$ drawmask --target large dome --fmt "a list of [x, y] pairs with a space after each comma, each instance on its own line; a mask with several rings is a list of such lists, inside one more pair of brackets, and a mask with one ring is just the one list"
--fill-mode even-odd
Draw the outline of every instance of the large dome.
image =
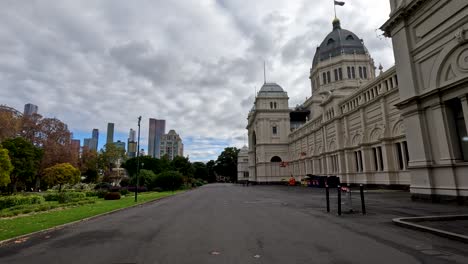
[[264, 83], [264, 84], [261, 88], [259, 92], [261, 93], [264, 92], [284, 92], [284, 90], [278, 84], [274, 83]]
[[333, 21], [333, 31], [329, 33], [321, 44], [317, 49], [313, 61], [313, 66], [324, 60], [328, 60], [329, 58], [338, 56], [342, 54], [366, 54], [367, 50], [359, 37], [351, 31], [341, 28], [339, 19], [335, 18]]

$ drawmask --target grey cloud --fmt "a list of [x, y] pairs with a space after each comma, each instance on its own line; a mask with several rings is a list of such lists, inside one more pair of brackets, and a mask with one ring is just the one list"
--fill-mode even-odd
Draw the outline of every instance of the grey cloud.
[[[254, 87], [260, 88], [263, 82], [263, 61], [266, 60], [268, 80], [278, 82], [288, 91], [291, 104], [301, 103], [310, 94], [309, 71], [315, 48], [331, 30], [331, 16], [322, 14], [331, 12], [329, 1], [304, 1], [287, 3], [279, 0], [259, 0], [246, 4], [238, 0], [196, 1], [107, 0], [91, 1], [59, 0], [50, 2], [3, 1], [0, 5], [0, 101], [21, 110], [24, 104], [30, 102], [38, 104], [40, 113], [46, 116], [55, 116], [66, 122], [73, 131], [90, 131], [95, 127], [105, 134], [106, 122], [115, 122], [117, 132], [127, 133], [129, 128], [136, 128], [136, 117], [143, 115], [142, 137], [146, 139], [149, 117], [166, 119], [168, 129], [173, 128], [184, 138], [197, 138], [185, 148], [193, 160], [214, 157], [228, 144], [242, 147], [247, 115], [253, 103]], [[374, 29], [379, 27], [388, 15], [388, 9], [369, 17], [356, 8], [373, 10], [382, 5], [362, 0], [348, 4], [339, 10], [344, 27], [356, 32], [365, 42], [376, 62], [382, 62], [387, 69], [393, 61], [389, 40], [381, 41], [376, 38]]]

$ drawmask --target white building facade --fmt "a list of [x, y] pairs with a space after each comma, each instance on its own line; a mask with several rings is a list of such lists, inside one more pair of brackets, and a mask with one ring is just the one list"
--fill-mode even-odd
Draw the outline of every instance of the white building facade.
[[179, 135], [174, 131], [176, 130], [170, 130], [168, 133], [161, 136], [161, 140], [159, 148], [160, 152], [160, 157], [167, 155], [167, 157], [171, 160], [172, 160], [177, 156], [183, 156], [183, 145], [182, 140]]
[[392, 11], [390, 19], [382, 28], [393, 39], [396, 66], [376, 75], [374, 63], [362, 40], [351, 31], [342, 29], [339, 19], [334, 19], [332, 30], [317, 49], [310, 72], [312, 96], [300, 106], [293, 109], [289, 109], [287, 93], [278, 85], [265, 83], [257, 95], [254, 106], [248, 116], [249, 154], [249, 180], [257, 183], [279, 182], [293, 175], [298, 180], [308, 175], [339, 176], [342, 183], [410, 187], [415, 197], [468, 197], [468, 138], [468, 105], [466, 95], [468, 91], [468, 2], [462, 0], [426, 1], [391, 0]]
[[248, 155], [249, 155], [248, 151], [249, 151], [248, 147], [244, 146], [239, 152], [238, 154], [237, 167], [237, 182], [247, 182], [249, 179], [249, 172]]
[[392, 38], [396, 65], [396, 72], [399, 77], [399, 101], [397, 105], [404, 120], [405, 134], [408, 139], [409, 163], [409, 170], [411, 174], [411, 192], [417, 196], [424, 198], [440, 199], [457, 197], [463, 199], [468, 198], [468, 104], [467, 100], [468, 86], [468, 0], [390, 0], [391, 10], [390, 18], [382, 27], [387, 36]]

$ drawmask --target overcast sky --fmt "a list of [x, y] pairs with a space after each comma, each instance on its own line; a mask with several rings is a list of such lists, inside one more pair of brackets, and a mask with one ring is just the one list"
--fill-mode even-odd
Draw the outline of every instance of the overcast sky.
[[[116, 138], [125, 141], [130, 128], [137, 129], [137, 116], [142, 115], [141, 146], [147, 150], [148, 118], [166, 119], [166, 130], [175, 129], [184, 140], [185, 154], [193, 161], [215, 159], [226, 146], [242, 147], [246, 134], [247, 114], [252, 105], [255, 91], [263, 84], [263, 60], [267, 65], [267, 81], [278, 83], [288, 92], [291, 106], [301, 103], [311, 94], [308, 76], [315, 50], [332, 28], [333, 0], [192, 0], [35, 0], [1, 0], [0, 5], [0, 102], [22, 111], [25, 103], [38, 104], [40, 114], [49, 117], [56, 117], [67, 123], [76, 138], [90, 137], [92, 128], [100, 129], [100, 145], [104, 144], [107, 122], [115, 122]], [[389, 16], [389, 1], [347, 0], [345, 6], [336, 8], [342, 27], [352, 31], [362, 38], [377, 66], [381, 63], [386, 70], [394, 63], [391, 41], [382, 37], [379, 28]]]

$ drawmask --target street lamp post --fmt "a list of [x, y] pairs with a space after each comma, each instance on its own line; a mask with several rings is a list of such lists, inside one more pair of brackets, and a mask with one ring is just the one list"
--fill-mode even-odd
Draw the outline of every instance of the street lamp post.
[[140, 148], [139, 144], [140, 142], [140, 128], [141, 116], [139, 116], [138, 119], [138, 131], [137, 148], [137, 176], [136, 180], [135, 197], [135, 202], [137, 202], [138, 194], [139, 176], [139, 168], [140, 162], [139, 164]]

